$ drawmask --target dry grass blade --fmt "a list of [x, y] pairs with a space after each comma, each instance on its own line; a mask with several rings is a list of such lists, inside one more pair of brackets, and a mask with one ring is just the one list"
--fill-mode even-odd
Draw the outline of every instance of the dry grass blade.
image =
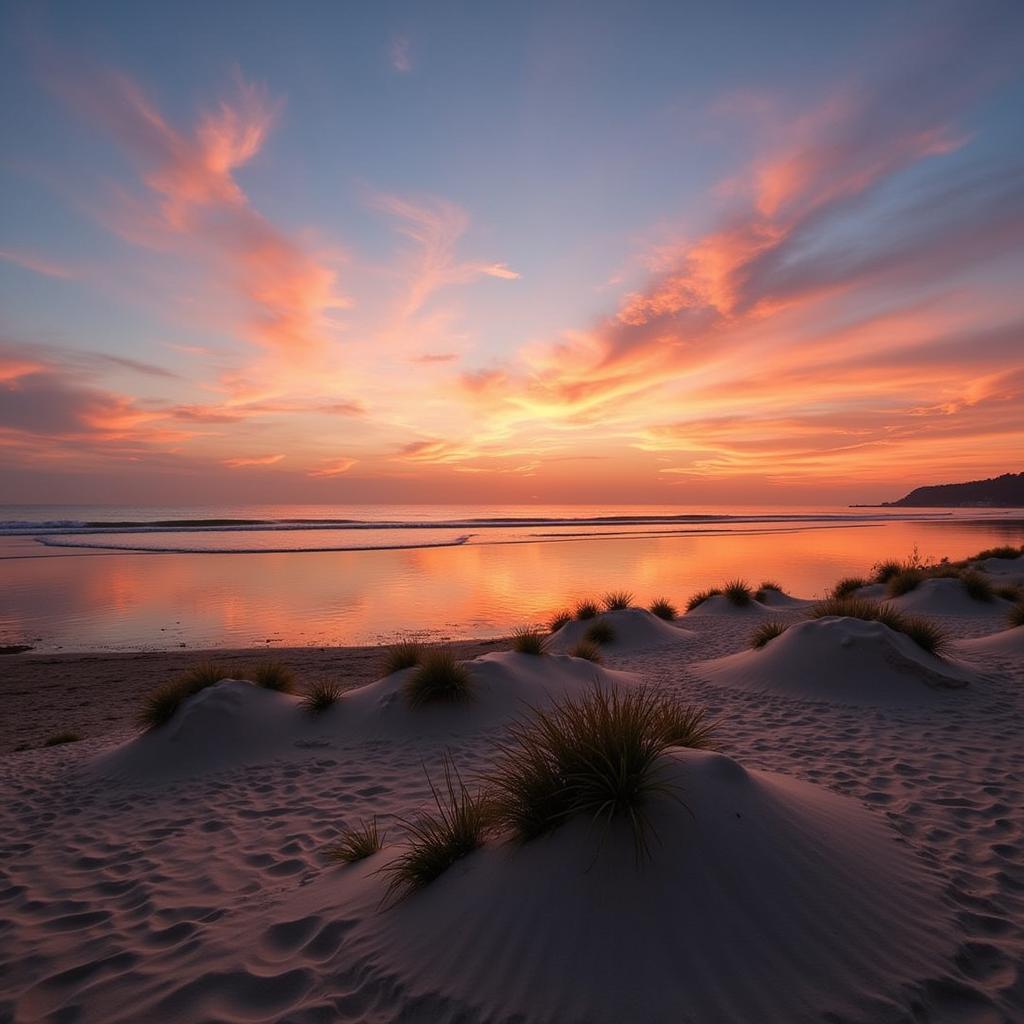
[[578, 658], [590, 661], [596, 664], [601, 664], [603, 660], [599, 647], [593, 642], [586, 640], [581, 640], [568, 652], [571, 657]]
[[470, 700], [473, 694], [471, 677], [468, 669], [458, 661], [454, 653], [445, 647], [428, 651], [418, 667], [405, 684], [404, 692], [407, 702], [414, 707], [435, 703], [458, 703]]
[[603, 620], [597, 620], [587, 629], [584, 635], [584, 640], [599, 645], [605, 645], [614, 642], [616, 635], [613, 626], [609, 623]]
[[519, 653], [537, 656], [546, 654], [549, 637], [547, 635], [531, 627], [522, 627], [513, 633], [512, 638], [513, 650]]
[[602, 600], [606, 611], [623, 610], [632, 607], [634, 600], [634, 595], [626, 591], [615, 591], [605, 594]]
[[211, 662], [202, 662], [187, 671], [177, 679], [162, 686], [147, 696], [137, 718], [139, 726], [147, 730], [155, 729], [167, 724], [184, 701], [204, 689], [232, 676], [231, 670]]
[[747, 583], [740, 579], [735, 579], [726, 583], [722, 588], [722, 592], [732, 605], [739, 607], [744, 607], [748, 606], [752, 603], [753, 595], [751, 589]]
[[385, 676], [419, 665], [423, 657], [423, 649], [420, 644], [407, 640], [394, 645], [387, 653], [384, 660], [383, 672]]
[[300, 707], [311, 715], [318, 715], [324, 713], [340, 700], [344, 691], [340, 685], [334, 682], [321, 680], [313, 683], [300, 702]]
[[761, 649], [766, 646], [769, 642], [779, 636], [788, 628], [788, 624], [776, 620], [772, 620], [760, 624], [754, 631], [751, 637], [750, 643], [752, 648], [757, 649]]
[[296, 688], [294, 673], [281, 662], [273, 661], [258, 664], [249, 674], [248, 678], [257, 685], [263, 688], [289, 694], [294, 693]]
[[589, 600], [584, 600], [577, 603], [574, 610], [575, 616], [578, 620], [586, 620], [595, 618], [599, 613], [600, 610], [596, 602]]
[[400, 819], [408, 833], [408, 843], [398, 856], [378, 870], [388, 881], [382, 904], [391, 904], [406, 897], [432, 882], [457, 862], [483, 845], [493, 820], [493, 804], [481, 792], [473, 793], [468, 790], [450, 759], [446, 757], [443, 762], [444, 787], [440, 793], [428, 777], [436, 811], [411, 820]]
[[661, 597], [654, 600], [649, 607], [650, 612], [657, 617], [667, 621], [672, 621], [677, 618], [678, 612], [674, 604], [666, 598]]
[[334, 861], [351, 864], [370, 857], [381, 850], [387, 835], [379, 831], [375, 817], [342, 832], [339, 840], [325, 851], [328, 858]]
[[553, 615], [548, 624], [550, 633], [556, 633], [573, 619], [573, 614], [567, 610], [562, 610]]
[[535, 710], [531, 719], [514, 724], [501, 744], [501, 755], [491, 779], [497, 821], [524, 842], [554, 830], [571, 818], [581, 816], [601, 825], [603, 832], [616, 819], [628, 822], [637, 859], [648, 855], [652, 831], [647, 812], [651, 797], [671, 791], [662, 778], [659, 760], [670, 745], [708, 746], [713, 728], [698, 710], [682, 706], [657, 693], [640, 688], [609, 692], [596, 687], [582, 699], [568, 699], [545, 710]]
[[719, 596], [723, 593], [721, 588], [707, 588], [698, 592], [691, 596], [687, 603], [687, 611], [691, 611], [712, 597]]
[[858, 590], [868, 585], [868, 580], [860, 577], [846, 577], [839, 580], [834, 586], [830, 596], [834, 598], [844, 598], [852, 595]]

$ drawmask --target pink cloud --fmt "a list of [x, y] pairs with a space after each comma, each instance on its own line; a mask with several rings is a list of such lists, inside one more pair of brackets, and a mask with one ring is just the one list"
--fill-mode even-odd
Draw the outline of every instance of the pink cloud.
[[0, 259], [11, 263], [44, 276], [59, 279], [72, 279], [78, 276], [77, 272], [64, 266], [28, 253], [11, 250], [0, 250]]

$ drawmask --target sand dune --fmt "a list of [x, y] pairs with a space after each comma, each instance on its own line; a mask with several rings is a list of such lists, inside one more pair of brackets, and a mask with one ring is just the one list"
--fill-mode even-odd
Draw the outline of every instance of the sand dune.
[[299, 698], [260, 688], [247, 681], [225, 680], [187, 699], [166, 725], [132, 738], [95, 759], [90, 770], [98, 776], [129, 779], [134, 782], [157, 781], [208, 772], [212, 770], [258, 764], [286, 757], [308, 757], [311, 750], [326, 750], [340, 742], [456, 736], [497, 727], [535, 707], [546, 706], [554, 700], [579, 696], [595, 685], [607, 689], [636, 684], [636, 676], [604, 668], [586, 660], [556, 655], [534, 656], [510, 652], [494, 652], [466, 662], [472, 681], [473, 698], [464, 704], [409, 707], [402, 691], [414, 669], [407, 669], [344, 694], [334, 706], [314, 716], [302, 709]]
[[938, 578], [924, 580], [910, 592], [890, 600], [893, 607], [912, 614], [958, 616], [990, 616], [1004, 619], [1012, 603], [998, 596], [987, 602], [972, 598], [960, 580]]
[[345, 918], [353, 960], [342, 968], [354, 986], [399, 994], [396, 1018], [502, 1020], [609, 1022], [802, 1020], [860, 1012], [950, 955], [949, 920], [938, 881], [889, 828], [854, 801], [784, 776], [746, 770], [733, 760], [711, 752], [677, 751], [665, 760], [663, 779], [684, 802], [662, 795], [651, 808], [652, 826], [659, 837], [650, 862], [637, 865], [627, 828], [616, 827], [601, 840], [592, 827], [578, 822], [525, 845], [498, 842], [466, 858], [424, 891], [389, 909], [377, 910], [384, 884], [373, 872], [394, 853], [386, 849], [363, 867], [337, 869], [277, 908], [256, 933], [265, 947], [285, 929], [313, 931], [323, 920]]
[[810, 600], [798, 598], [780, 591], [768, 590], [762, 592], [758, 603], [770, 609], [798, 609], [810, 606], [815, 602]]
[[817, 699], [859, 704], [914, 704], [941, 699], [944, 693], [965, 687], [978, 676], [962, 663], [928, 654], [908, 637], [878, 622], [846, 617], [826, 617], [796, 623], [759, 650], [753, 649], [696, 664], [693, 669], [711, 681], [745, 689], [764, 690]]
[[688, 639], [693, 639], [695, 634], [677, 622], [664, 620], [643, 609], [629, 608], [601, 613], [597, 618], [585, 620], [573, 619], [553, 634], [549, 642], [549, 649], [556, 653], [568, 652], [585, 639], [588, 630], [598, 621], [607, 623], [614, 631], [614, 639], [601, 645], [607, 651], [618, 654], [652, 649], [669, 644], [677, 644]]
[[[405, 903], [379, 911], [382, 879], [372, 874], [405, 842], [401, 820], [428, 804], [442, 756], [451, 755], [468, 780], [488, 770], [513, 687], [549, 696], [587, 683], [596, 666], [506, 653], [475, 662], [481, 688], [476, 707], [446, 710], [477, 721], [473, 728], [417, 726], [395, 700], [397, 676], [352, 692], [347, 722], [378, 723], [376, 736], [337, 721], [317, 724], [329, 743], [277, 746], [270, 725], [307, 722], [290, 699], [229, 682], [181, 719], [176, 753], [203, 737], [189, 758], [199, 769], [153, 786], [132, 771], [100, 783], [90, 766], [126, 747], [124, 733], [0, 758], [0, 1020], [135, 1024], [140, 1021], [327, 1022], [457, 1021], [532, 1024], [615, 1020], [924, 1022], [1024, 1020], [1019, 954], [1024, 942], [1024, 804], [1020, 744], [1024, 659], [988, 653], [972, 642], [957, 648], [989, 673], [963, 690], [936, 690], [906, 665], [914, 653], [854, 632], [873, 623], [800, 622], [758, 654], [803, 634], [805, 653], [783, 659], [787, 674], [816, 688], [721, 685], [695, 658], [729, 654], [745, 642], [758, 619], [707, 616], [687, 623], [697, 640], [621, 655], [621, 665], [643, 670], [644, 685], [711, 707], [727, 757], [682, 753], [670, 757], [687, 809], [667, 799], [650, 808], [662, 839], [641, 871], [615, 834], [593, 866], [593, 836], [579, 822], [524, 847], [493, 841]], [[330, 866], [322, 853], [344, 828], [374, 815], [389, 835], [386, 849], [359, 867]], [[823, 700], [816, 686], [841, 682], [883, 692], [896, 647], [894, 684], [916, 696], [905, 702]], [[239, 758], [231, 722], [239, 705], [252, 725]], [[985, 619], [949, 617], [957, 636], [978, 636]], [[209, 761], [220, 738], [231, 758]]]
[[773, 608], [753, 599], [744, 605], [737, 605], [723, 595], [715, 595], [708, 598], [695, 607], [686, 612], [687, 618], [713, 615], [717, 616], [748, 617], [769, 613]]
[[1002, 630], [993, 634], [959, 641], [956, 648], [970, 655], [975, 653], [1024, 658], [1024, 625], [1013, 628]]

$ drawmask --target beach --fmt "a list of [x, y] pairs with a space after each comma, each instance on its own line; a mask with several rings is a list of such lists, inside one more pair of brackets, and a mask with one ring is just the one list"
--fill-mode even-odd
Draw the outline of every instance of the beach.
[[[770, 587], [735, 603], [729, 587], [663, 619], [614, 594], [557, 625], [541, 655], [521, 653], [516, 637], [456, 646], [472, 699], [419, 707], [406, 700], [416, 667], [380, 677], [387, 649], [275, 650], [272, 655], [295, 670], [300, 697], [228, 680], [187, 699], [168, 724], [141, 735], [132, 721], [144, 693], [197, 660], [197, 652], [5, 657], [4, 701], [15, 701], [20, 731], [3, 734], [0, 1016], [15, 1021], [560, 1021], [1009, 1021], [1024, 1015], [1024, 758], [1019, 725], [1024, 707], [1024, 626], [1008, 627], [1009, 598], [973, 599], [964, 580], [938, 568], [881, 604], [911, 607], [949, 643], [938, 656], [873, 616], [888, 585], [858, 580], [847, 615], [816, 615], [814, 602]], [[658, 762], [675, 795], [651, 795], [651, 849], [638, 861], [625, 824], [616, 818], [600, 834], [577, 819], [527, 842], [496, 832], [421, 888], [390, 900], [383, 872], [410, 840], [410, 824], [444, 798], [446, 770], [475, 787], [491, 777], [510, 726], [540, 708], [589, 699], [594, 686], [625, 697], [648, 694], [700, 709], [714, 727], [712, 749], [670, 746]], [[381, 847], [355, 863], [337, 863], [329, 851], [352, 830], [372, 820], [381, 827]], [[1002, 590], [1024, 580], [1024, 558], [981, 561], [978, 570]], [[342, 684], [323, 714], [303, 712], [300, 694], [321, 678]], [[206, 652], [244, 680], [264, 650]], [[46, 732], [79, 727], [84, 739], [40, 750], [36, 743]], [[606, 633], [598, 663], [576, 655], [598, 621]], [[767, 622], [772, 638], [751, 646]], [[16, 740], [36, 748], [12, 754]]]

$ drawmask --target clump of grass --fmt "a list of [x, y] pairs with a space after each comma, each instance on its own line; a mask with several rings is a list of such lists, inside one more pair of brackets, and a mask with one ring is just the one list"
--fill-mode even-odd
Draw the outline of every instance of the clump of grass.
[[584, 600], [577, 603], [574, 611], [576, 619], [581, 620], [587, 620], [595, 618], [599, 613], [600, 610], [596, 602], [589, 600]]
[[80, 741], [82, 738], [79, 734], [73, 731], [63, 731], [52, 735], [46, 739], [43, 745], [45, 747], [51, 747]]
[[513, 650], [519, 653], [537, 656], [545, 654], [548, 642], [548, 637], [536, 629], [529, 627], [522, 627], [514, 632], [512, 636]]
[[603, 620], [597, 620], [587, 629], [584, 635], [584, 640], [589, 641], [594, 644], [603, 645], [614, 642], [615, 638], [615, 631], [611, 624]]
[[834, 598], [843, 598], [852, 595], [856, 590], [868, 585], [868, 580], [860, 577], [846, 577], [839, 580], [834, 586], [830, 596]]
[[550, 633], [556, 633], [566, 625], [573, 619], [573, 614], [567, 610], [561, 610], [553, 615], [548, 624]]
[[654, 600], [651, 604], [649, 609], [652, 614], [664, 620], [669, 621], [676, 619], [678, 613], [676, 608], [673, 603], [666, 598], [662, 597]]
[[740, 579], [735, 579], [726, 583], [722, 589], [724, 596], [728, 599], [730, 603], [737, 607], [744, 607], [749, 606], [752, 602], [753, 597], [751, 589], [747, 583]]
[[1019, 557], [1024, 553], [1024, 549], [1015, 547], [1010, 545], [1003, 545], [985, 549], [970, 557], [967, 561], [979, 561], [991, 558], [1002, 559], [1015, 559]]
[[300, 702], [300, 707], [311, 715], [318, 715], [325, 712], [340, 700], [344, 691], [340, 684], [330, 681], [322, 680], [313, 683], [303, 696]]
[[468, 701], [472, 696], [472, 684], [469, 670], [456, 659], [455, 654], [448, 648], [439, 648], [427, 652], [419, 666], [406, 683], [405, 696], [409, 704], [414, 707], [435, 703], [458, 703]]
[[295, 675], [287, 666], [279, 662], [273, 661], [261, 663], [251, 670], [249, 677], [255, 684], [263, 688], [288, 694], [295, 693]]
[[1011, 608], [1008, 614], [1008, 620], [1011, 628], [1024, 626], [1024, 600]]
[[886, 585], [886, 592], [889, 597], [898, 597], [911, 592], [919, 586], [927, 576], [921, 569], [909, 568], [901, 571], [889, 578]]
[[963, 572], [962, 567], [944, 560], [938, 564], [928, 569], [928, 576], [932, 578], [946, 579], [953, 578], [960, 578]]
[[440, 794], [431, 781], [430, 786], [437, 812], [426, 813], [415, 819], [402, 821], [409, 834], [408, 845], [398, 857], [379, 870], [388, 881], [383, 903], [389, 903], [402, 899], [432, 882], [458, 861], [482, 846], [493, 821], [493, 803], [482, 793], [469, 791], [452, 763], [447, 757], [443, 763], [444, 784]]
[[960, 579], [968, 594], [972, 599], [983, 602], [992, 602], [995, 596], [995, 592], [993, 586], [989, 580], [978, 572], [964, 572]]
[[762, 623], [754, 630], [750, 641], [751, 647], [758, 650], [764, 647], [772, 640], [783, 633], [788, 628], [788, 624], [778, 621], [773, 620]]
[[624, 610], [632, 607], [634, 600], [634, 595], [626, 591], [615, 591], [605, 594], [602, 600], [606, 611]]
[[927, 652], [941, 657], [951, 642], [946, 632], [936, 625], [920, 617], [906, 615], [884, 602], [880, 603], [853, 597], [838, 599], [830, 598], [818, 603], [809, 612], [809, 618], [819, 618], [831, 616], [845, 616], [880, 622], [889, 628], [905, 634]]
[[591, 641], [585, 640], [581, 640], [568, 652], [571, 657], [579, 658], [590, 661], [596, 664], [601, 664], [603, 660], [600, 650], [597, 644]]
[[691, 611], [712, 597], [719, 596], [722, 594], [722, 589], [714, 587], [705, 589], [696, 593], [690, 597], [687, 603], [687, 611]]
[[887, 583], [894, 577], [900, 574], [906, 568], [903, 563], [897, 560], [889, 559], [875, 564], [872, 569], [872, 575], [871, 580], [875, 583]]
[[325, 851], [330, 860], [347, 864], [351, 864], [367, 858], [382, 850], [386, 837], [386, 833], [380, 833], [375, 817], [342, 832], [339, 840]]
[[1024, 588], [1015, 584], [1006, 584], [993, 587], [994, 594], [1003, 599], [1015, 602], [1021, 601], [1024, 597]]
[[137, 721], [140, 727], [146, 730], [156, 729], [166, 724], [174, 715], [182, 703], [202, 690], [232, 676], [231, 670], [211, 662], [202, 662], [187, 671], [178, 678], [161, 686], [147, 697], [137, 717]]
[[500, 746], [501, 756], [491, 778], [497, 821], [523, 842], [551, 832], [570, 819], [580, 815], [606, 827], [617, 818], [629, 823], [638, 858], [649, 851], [647, 805], [653, 796], [670, 791], [662, 776], [659, 760], [668, 747], [687, 743], [706, 747], [713, 727], [705, 723], [702, 712], [676, 705], [660, 694], [643, 688], [609, 692], [596, 687], [583, 698], [566, 700], [546, 710], [536, 710], [532, 719], [513, 724]]
[[771, 580], [766, 580], [761, 582], [754, 596], [757, 601], [763, 601], [769, 592], [779, 593], [783, 593], [783, 587], [778, 583]]
[[385, 676], [419, 665], [423, 657], [423, 649], [420, 644], [413, 641], [405, 640], [391, 647], [384, 659], [383, 670]]
[[669, 746], [684, 747], [692, 749], [714, 749], [714, 735], [717, 730], [717, 722], [707, 721], [705, 710], [692, 706], [686, 706], [677, 701], [661, 697], [658, 715], [658, 726], [661, 736]]

